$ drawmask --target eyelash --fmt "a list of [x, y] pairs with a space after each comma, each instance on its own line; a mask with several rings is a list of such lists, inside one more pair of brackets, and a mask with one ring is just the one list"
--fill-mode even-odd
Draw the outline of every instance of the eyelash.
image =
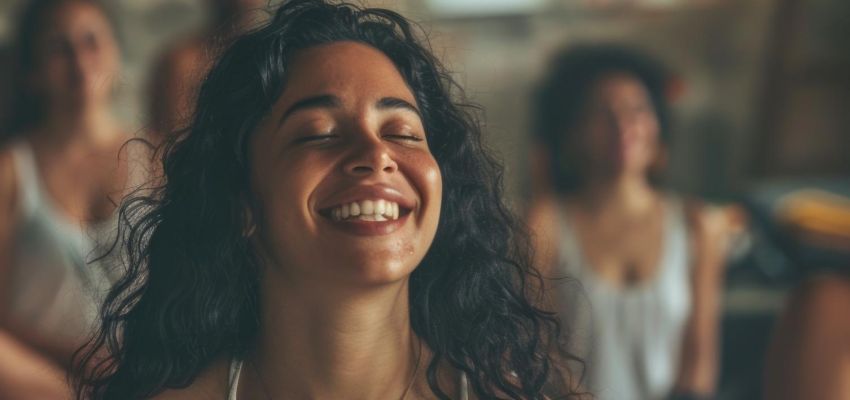
[[[335, 134], [324, 134], [322, 135], [313, 135], [301, 137], [295, 140], [296, 145], [297, 144], [313, 143], [320, 142], [324, 142], [339, 137]], [[415, 142], [422, 142], [424, 138], [414, 135], [409, 135], [389, 134], [382, 137], [392, 139]]]
[[410, 135], [392, 134], [388, 134], [383, 136], [385, 138], [397, 139], [402, 140], [415, 142], [419, 142], [423, 141], [423, 138], [415, 135]]
[[294, 141], [297, 144], [301, 144], [319, 142], [324, 142], [338, 137], [340, 135], [334, 134], [319, 134], [317, 135], [311, 135], [298, 138]]

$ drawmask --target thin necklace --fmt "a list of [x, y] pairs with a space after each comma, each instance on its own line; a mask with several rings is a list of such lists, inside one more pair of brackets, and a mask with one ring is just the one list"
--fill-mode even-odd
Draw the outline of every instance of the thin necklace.
[[[414, 384], [421, 364], [422, 346], [421, 338], [418, 342], [418, 346], [416, 362], [414, 370], [410, 380], [402, 395], [398, 400], [405, 400], [407, 396]], [[248, 360], [259, 381], [264, 394], [267, 400], [272, 400], [269, 390], [259, 370], [253, 360]]]

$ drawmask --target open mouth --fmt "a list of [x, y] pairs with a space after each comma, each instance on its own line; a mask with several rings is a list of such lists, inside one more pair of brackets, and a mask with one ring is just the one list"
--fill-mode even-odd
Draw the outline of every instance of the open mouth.
[[336, 222], [347, 221], [368, 221], [373, 222], [394, 221], [408, 214], [411, 210], [402, 206], [395, 202], [382, 199], [370, 199], [351, 202], [328, 208], [320, 211], [321, 214]]

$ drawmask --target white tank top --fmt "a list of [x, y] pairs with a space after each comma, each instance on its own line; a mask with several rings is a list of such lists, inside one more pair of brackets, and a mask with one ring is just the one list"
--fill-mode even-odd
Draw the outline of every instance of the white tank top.
[[679, 369], [680, 350], [686, 324], [691, 311], [691, 274], [687, 223], [681, 201], [671, 197], [665, 214], [662, 255], [653, 278], [634, 287], [618, 288], [600, 278], [582, 254], [578, 238], [566, 213], [561, 213], [559, 260], [560, 271], [577, 280], [581, 287], [567, 284], [560, 286], [567, 327], [573, 333], [571, 339], [573, 350], [586, 360], [588, 389], [600, 400], [653, 400], [666, 398], [673, 388]]
[[10, 274], [9, 321], [17, 330], [38, 335], [41, 339], [63, 348], [72, 349], [82, 344], [93, 330], [98, 313], [99, 303], [109, 289], [110, 280], [103, 263], [88, 263], [94, 258], [101, 255], [102, 245], [109, 245], [107, 237], [115, 231], [115, 217], [91, 227], [79, 221], [73, 221], [58, 211], [41, 183], [33, 153], [27, 142], [18, 142], [12, 148], [20, 192], [21, 218], [13, 234], [13, 253]]
[[[229, 371], [228, 386], [229, 388], [227, 400], [238, 400], [237, 396], [239, 380], [243, 365], [242, 361], [234, 359], [230, 364]], [[462, 374], [460, 378], [460, 392], [461, 396], [459, 400], [469, 400], [468, 389], [468, 382], [465, 374]]]

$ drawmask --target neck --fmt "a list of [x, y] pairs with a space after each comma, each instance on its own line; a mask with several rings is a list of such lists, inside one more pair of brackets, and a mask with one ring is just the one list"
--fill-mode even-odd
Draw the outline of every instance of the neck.
[[249, 360], [255, 368], [256, 390], [247, 389], [256, 394], [247, 398], [314, 398], [389, 399], [400, 398], [410, 382], [420, 355], [419, 344], [410, 326], [407, 281], [376, 288], [356, 290], [317, 288], [306, 285], [280, 284], [284, 281], [271, 272], [263, 278], [262, 299], [263, 309], [261, 333], [255, 355]]
[[654, 206], [657, 195], [656, 191], [643, 175], [627, 175], [604, 181], [592, 180], [583, 189], [578, 197], [581, 204], [586, 209], [602, 211], [606, 213], [612, 213], [630, 215], [637, 215], [644, 214]]
[[116, 122], [108, 111], [106, 107], [84, 107], [72, 110], [60, 108], [55, 108], [48, 112], [47, 116], [42, 123], [36, 130], [36, 135], [51, 147], [59, 148], [97, 145], [110, 142], [115, 139], [117, 128]]

